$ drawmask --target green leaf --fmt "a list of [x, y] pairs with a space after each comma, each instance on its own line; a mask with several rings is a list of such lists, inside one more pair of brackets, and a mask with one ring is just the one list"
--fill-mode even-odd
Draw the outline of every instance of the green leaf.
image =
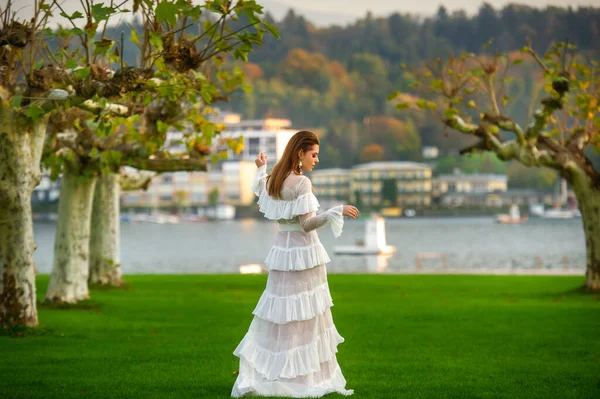
[[387, 96], [387, 100], [389, 101], [394, 99], [399, 96], [400, 92], [398, 91], [394, 91], [396, 92], [391, 93]]
[[417, 107], [423, 110], [427, 107], [427, 103], [426, 100], [422, 99], [419, 99], [416, 103]]
[[91, 71], [90, 67], [84, 67], [86, 68], [77, 69], [74, 73], [76, 77], [82, 80], [86, 78], [91, 72]]
[[114, 13], [115, 13], [115, 9], [111, 7], [105, 7], [103, 3], [92, 4], [92, 13], [93, 19], [97, 22], [104, 20], [108, 20], [110, 16]]
[[274, 36], [277, 38], [280, 38], [279, 32], [275, 26], [265, 21], [263, 21], [263, 24], [268, 31]]
[[157, 129], [159, 133], [166, 133], [168, 129], [169, 125], [159, 120], [158, 122], [157, 120]]
[[141, 43], [137, 34], [135, 30], [133, 28], [131, 31], [131, 41], [136, 44], [138, 45], [142, 44]]
[[401, 111], [405, 109], [411, 108], [409, 103], [402, 102], [397, 104], [396, 103], [396, 108]]
[[209, 123], [205, 125], [203, 129], [204, 136], [207, 141], [209, 141], [214, 137], [215, 129], [215, 125], [211, 123]]
[[513, 62], [514, 65], [518, 65], [523, 63], [524, 60], [522, 59], [515, 59]]
[[74, 27], [76, 28], [74, 28], [71, 29], [66, 31], [67, 33], [68, 31], [68, 36], [76, 36], [80, 35], [85, 34], [85, 31], [83, 29]]
[[158, 22], [166, 22], [172, 26], [175, 26], [177, 22], [177, 16], [179, 8], [173, 1], [164, 0], [159, 3], [155, 10], [155, 14]]
[[467, 106], [468, 104], [468, 107], [472, 108], [476, 108], [476, 104], [473, 100], [469, 100], [471, 101], [468, 101]]
[[99, 41], [94, 42], [94, 50], [93, 55], [107, 55], [110, 50], [114, 44], [115, 43], [113, 40], [109, 40], [109, 39], [104, 38]]
[[15, 95], [12, 100], [11, 105], [12, 107], [16, 108], [20, 107], [22, 99], [22, 96], [20, 95]]
[[457, 113], [458, 115], [458, 111], [456, 108], [450, 107], [445, 110], [444, 114], [447, 120], [448, 119], [452, 119]]
[[163, 49], [163, 43], [162, 36], [159, 34], [154, 33], [150, 33], [150, 37], [149, 41], [151, 45], [157, 49], [158, 51], [162, 51]]
[[440, 79], [436, 79], [432, 81], [430, 87], [435, 90], [442, 90], [444, 87], [443, 81]]
[[67, 69], [75, 69], [78, 65], [77, 61], [76, 60], [71, 58], [67, 61], [66, 66]]
[[435, 102], [429, 101], [427, 103], [427, 107], [431, 110], [436, 110], [437, 108], [437, 104]]
[[35, 104], [32, 104], [26, 108], [23, 113], [26, 116], [32, 120], [35, 121], [39, 119], [45, 113], [43, 109]]
[[73, 20], [80, 19], [84, 17], [82, 13], [78, 11], [75, 11], [73, 14], [69, 15], [64, 12], [61, 12], [59, 15], [64, 18], [69, 20]]

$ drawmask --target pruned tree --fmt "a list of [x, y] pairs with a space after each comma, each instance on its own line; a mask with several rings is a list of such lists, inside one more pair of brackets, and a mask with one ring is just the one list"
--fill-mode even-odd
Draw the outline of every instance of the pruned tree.
[[[457, 132], [477, 138], [477, 143], [465, 149], [461, 153], [491, 151], [504, 161], [515, 160], [529, 167], [544, 167], [556, 170], [572, 186], [582, 214], [587, 253], [586, 289], [600, 291], [600, 175], [586, 154], [588, 150], [600, 150], [599, 73], [598, 63], [576, 53], [574, 45], [567, 43], [556, 43], [545, 55], [541, 56], [528, 45], [521, 52], [532, 59], [543, 71], [545, 96], [540, 102], [527, 126], [522, 126], [504, 112], [506, 104], [510, 102], [506, 89], [511, 77], [511, 67], [524, 59], [511, 60], [505, 54], [497, 53], [491, 56], [478, 56], [470, 54], [450, 58], [444, 61], [438, 59], [426, 66], [409, 72], [413, 79], [412, 87], [423, 96], [413, 105], [402, 102], [397, 103], [397, 109], [405, 109], [414, 107], [431, 112], [447, 127]], [[398, 93], [390, 96], [393, 100]]]
[[[60, 29], [58, 54], [54, 58], [75, 70], [80, 79], [75, 82], [75, 89], [83, 95], [93, 94], [92, 101], [88, 102], [88, 112], [69, 110], [57, 116], [60, 122], [55, 123], [56, 139], [51, 142], [45, 161], [55, 174], [63, 174], [53, 268], [45, 300], [55, 302], [75, 302], [88, 297], [90, 247], [96, 251], [93, 261], [96, 270], [115, 271], [111, 275], [118, 276], [118, 207], [119, 178], [115, 176], [123, 165], [154, 171], [205, 170], [211, 142], [222, 128], [207, 118], [212, 103], [224, 99], [243, 84], [243, 75], [238, 68], [232, 69], [223, 61], [229, 56], [245, 61], [253, 45], [260, 44], [266, 30], [277, 31], [270, 25], [258, 18], [263, 9], [253, 1], [208, 1], [199, 6], [188, 2], [150, 0], [133, 2], [134, 12], [141, 14], [144, 32], [131, 31], [131, 40], [139, 49], [140, 63], [136, 66], [125, 65], [122, 55], [126, 51], [124, 35], [113, 39], [104, 36], [110, 14], [121, 11], [118, 7], [94, 4], [92, 0], [84, 0], [82, 10], [71, 15], [63, 14], [73, 27]], [[93, 235], [94, 242], [90, 243], [93, 192], [98, 178], [101, 182], [97, 214], [103, 214], [111, 228], [105, 228]], [[168, 130], [172, 128], [183, 133], [179, 143], [187, 146], [188, 152], [172, 154], [167, 147]], [[120, 281], [94, 273], [98, 281], [118, 285]], [[85, 19], [87, 29], [83, 34], [76, 24], [76, 19]], [[92, 34], [103, 25], [100, 40], [91, 41]], [[70, 39], [78, 39], [80, 43], [74, 50]], [[60, 55], [70, 51], [71, 56], [60, 59]], [[81, 54], [79, 60], [72, 55]]]
[[55, 100], [65, 101], [70, 93], [59, 88], [64, 86], [64, 71], [45, 64], [42, 51], [45, 38], [44, 28], [51, 14], [51, 6], [44, 0], [36, 0], [33, 5], [33, 17], [26, 21], [19, 19], [14, 10], [12, 1], [6, 2], [4, 6], [0, 6], [0, 328], [6, 328], [11, 325], [34, 326], [38, 324], [36, 301], [34, 251], [36, 246], [34, 242], [31, 207], [31, 195], [41, 178], [40, 161], [46, 134], [47, 114], [59, 103]]

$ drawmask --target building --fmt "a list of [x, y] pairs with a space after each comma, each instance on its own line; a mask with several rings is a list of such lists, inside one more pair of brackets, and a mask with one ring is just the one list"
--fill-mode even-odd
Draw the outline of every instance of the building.
[[350, 183], [351, 177], [350, 170], [337, 168], [330, 169], [322, 169], [316, 170], [310, 173], [310, 177], [312, 184], [315, 189], [315, 193], [321, 202], [325, 203], [329, 202], [333, 203], [337, 201], [342, 201], [347, 203], [350, 199]]
[[433, 189], [432, 194], [435, 201], [442, 205], [454, 207], [461, 206], [475, 206], [496, 207], [502, 205], [502, 197], [498, 194], [507, 191], [507, 183], [508, 179], [506, 175], [494, 174], [472, 174], [468, 175], [457, 173], [452, 174], [441, 175], [433, 180]]
[[506, 191], [508, 179], [506, 175], [496, 174], [448, 174], [439, 176], [433, 180], [433, 193], [436, 197], [447, 192], [454, 193], [485, 193], [499, 191]]
[[214, 191], [218, 193], [217, 203], [236, 205], [252, 205], [254, 201], [254, 195], [250, 189], [256, 172], [256, 166], [254, 162], [242, 161], [228, 161], [222, 163], [212, 170], [207, 172], [181, 172], [165, 173], [155, 177], [147, 191], [137, 191], [123, 192], [121, 199], [122, 205], [134, 207], [147, 207], [151, 208], [168, 207], [194, 207], [209, 204]]
[[[256, 200], [250, 188], [256, 172], [255, 158], [263, 151], [267, 154], [269, 169], [280, 159], [289, 140], [296, 131], [291, 129], [291, 121], [287, 119], [270, 118], [259, 120], [242, 120], [239, 113], [222, 112], [212, 119], [214, 123], [227, 126], [214, 141], [213, 153], [227, 151], [227, 158], [221, 160], [216, 164], [208, 163], [209, 172], [185, 172], [165, 173], [155, 178], [147, 192], [127, 192], [122, 194], [122, 204], [127, 206], [154, 207], [181, 206], [185, 207], [205, 205], [211, 202], [211, 192], [218, 190], [219, 203], [244, 206], [253, 204]], [[165, 148], [174, 153], [181, 153], [187, 151], [185, 146], [181, 141], [185, 136], [180, 132], [169, 132]], [[222, 143], [222, 139], [238, 139], [241, 135], [245, 144], [241, 153], [237, 154]]]
[[290, 128], [292, 124], [289, 119], [270, 118], [258, 120], [241, 120], [240, 114], [226, 113], [220, 117], [220, 122], [226, 126], [226, 129], [220, 133], [219, 137], [223, 139], [237, 138], [242, 136], [244, 141], [244, 146], [241, 154], [235, 154], [232, 150], [222, 146], [218, 148], [227, 151], [229, 160], [254, 161], [257, 156], [260, 152], [265, 152], [269, 161], [269, 167], [273, 166], [281, 157], [288, 142], [296, 131]]
[[372, 207], [387, 207], [406, 206], [425, 207], [431, 204], [432, 178], [432, 168], [426, 164], [411, 162], [371, 162], [353, 167], [350, 172], [350, 199], [352, 203]]

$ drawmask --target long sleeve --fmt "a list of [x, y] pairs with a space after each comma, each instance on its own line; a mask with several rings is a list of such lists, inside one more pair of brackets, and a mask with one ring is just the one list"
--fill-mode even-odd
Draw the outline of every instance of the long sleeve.
[[259, 167], [256, 173], [253, 184], [252, 183], [251, 189], [256, 196], [260, 196], [260, 195], [265, 188], [267, 175], [266, 171], [267, 167], [266, 163], [264, 166]]
[[[335, 238], [340, 236], [342, 232], [344, 222], [343, 215], [343, 205], [339, 205], [317, 215], [315, 212], [311, 212], [297, 216], [304, 232], [309, 232], [318, 228], [330, 225]], [[311, 192], [312, 186], [308, 177], [300, 186], [300, 195], [301, 195]]]

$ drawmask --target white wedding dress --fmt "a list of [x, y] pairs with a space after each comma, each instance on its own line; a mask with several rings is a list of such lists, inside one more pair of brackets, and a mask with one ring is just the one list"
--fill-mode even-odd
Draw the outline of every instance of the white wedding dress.
[[334, 392], [350, 396], [354, 391], [345, 389], [346, 383], [336, 359], [337, 345], [345, 341], [336, 330], [330, 309], [333, 305], [327, 281], [326, 263], [331, 261], [318, 237], [316, 229], [327, 225], [331, 226], [335, 237], [339, 237], [343, 226], [342, 205], [338, 206], [316, 215], [319, 204], [312, 191], [312, 185], [307, 177], [292, 173], [285, 180], [280, 199], [271, 198], [266, 187], [266, 165], [259, 168], [252, 189], [258, 197], [259, 209], [267, 219], [278, 221], [279, 231], [265, 261], [269, 271], [266, 288], [253, 312], [254, 316], [248, 331], [233, 353], [240, 358], [239, 374], [232, 390], [231, 397], [253, 396], [319, 397]]

